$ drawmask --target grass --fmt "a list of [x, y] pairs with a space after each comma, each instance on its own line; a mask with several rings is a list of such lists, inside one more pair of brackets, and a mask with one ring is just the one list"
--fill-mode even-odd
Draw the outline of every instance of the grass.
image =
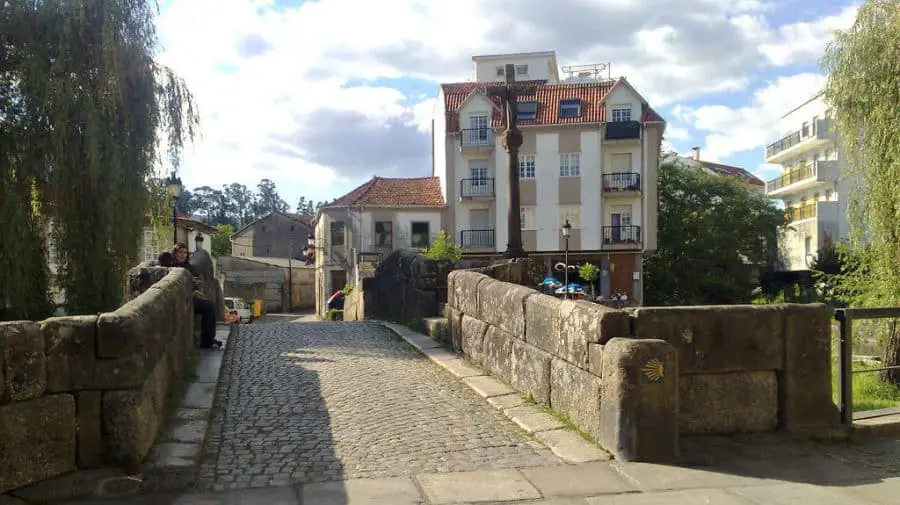
[[[880, 381], [880, 372], [871, 372], [867, 373], [854, 373], [852, 379], [853, 411], [858, 412], [870, 410], [896, 407], [900, 406], [900, 386], [887, 383]], [[833, 397], [835, 404], [839, 405], [840, 378], [839, 361], [839, 335], [836, 329], [832, 332], [834, 336], [832, 346], [832, 379]], [[852, 370], [870, 370], [884, 366], [879, 363], [873, 364], [854, 362], [852, 366]]]

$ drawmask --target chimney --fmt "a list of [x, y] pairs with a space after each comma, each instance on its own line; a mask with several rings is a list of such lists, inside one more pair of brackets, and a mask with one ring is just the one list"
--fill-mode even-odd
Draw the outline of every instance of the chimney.
[[693, 157], [695, 161], [700, 161], [700, 147], [698, 146], [694, 146], [696, 147], [692, 147], [692, 151], [694, 152]]

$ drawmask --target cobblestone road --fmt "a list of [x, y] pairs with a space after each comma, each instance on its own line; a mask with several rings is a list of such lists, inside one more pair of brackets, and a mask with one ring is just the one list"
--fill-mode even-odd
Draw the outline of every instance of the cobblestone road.
[[198, 486], [202, 489], [230, 489], [356, 478], [410, 475], [422, 472], [443, 472], [545, 466], [564, 464], [544, 447], [531, 441], [504, 416], [384, 328], [374, 323], [260, 323], [241, 327], [240, 335], [229, 342]]

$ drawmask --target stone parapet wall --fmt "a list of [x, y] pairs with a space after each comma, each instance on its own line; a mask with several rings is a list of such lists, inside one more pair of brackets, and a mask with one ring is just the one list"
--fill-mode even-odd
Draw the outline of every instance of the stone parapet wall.
[[193, 311], [191, 303], [192, 283], [187, 270], [145, 267], [142, 272], [132, 272], [129, 288], [132, 299], [113, 312], [96, 315], [57, 317], [38, 322], [26, 321], [0, 323], [0, 494], [22, 488], [72, 471], [110, 466], [136, 473], [150, 448], [164, 419], [168, 393], [174, 382], [181, 378], [188, 351], [192, 344]]
[[[561, 300], [526, 287], [499, 281], [476, 271], [455, 270], [448, 277], [448, 337], [453, 347], [526, 394], [568, 416], [582, 431], [603, 441], [618, 429], [602, 425], [622, 413], [603, 416], [603, 402], [641, 411], [654, 409], [617, 394], [637, 394], [645, 383], [667, 383], [670, 405], [677, 419], [677, 434], [717, 434], [836, 428], [839, 415], [831, 397], [830, 311], [825, 305], [711, 306], [618, 310], [584, 301]], [[671, 356], [675, 363], [647, 358], [642, 373], [605, 370], [603, 365], [621, 367], [630, 359], [649, 354]], [[618, 342], [614, 357], [607, 347], [613, 338]], [[657, 394], [646, 388], [648, 398]], [[627, 376], [629, 384], [619, 384]]]

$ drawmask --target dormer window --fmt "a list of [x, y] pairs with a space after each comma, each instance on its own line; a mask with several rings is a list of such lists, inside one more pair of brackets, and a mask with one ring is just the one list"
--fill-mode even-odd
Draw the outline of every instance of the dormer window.
[[614, 122], [631, 121], [631, 104], [623, 104], [621, 105], [614, 105], [611, 111], [612, 121]]
[[536, 119], [537, 109], [538, 105], [536, 101], [528, 101], [526, 102], [521, 102], [517, 104], [517, 111], [516, 120], [532, 120]]
[[559, 118], [573, 118], [580, 117], [581, 113], [581, 105], [579, 99], [564, 99], [560, 100], [559, 111]]

